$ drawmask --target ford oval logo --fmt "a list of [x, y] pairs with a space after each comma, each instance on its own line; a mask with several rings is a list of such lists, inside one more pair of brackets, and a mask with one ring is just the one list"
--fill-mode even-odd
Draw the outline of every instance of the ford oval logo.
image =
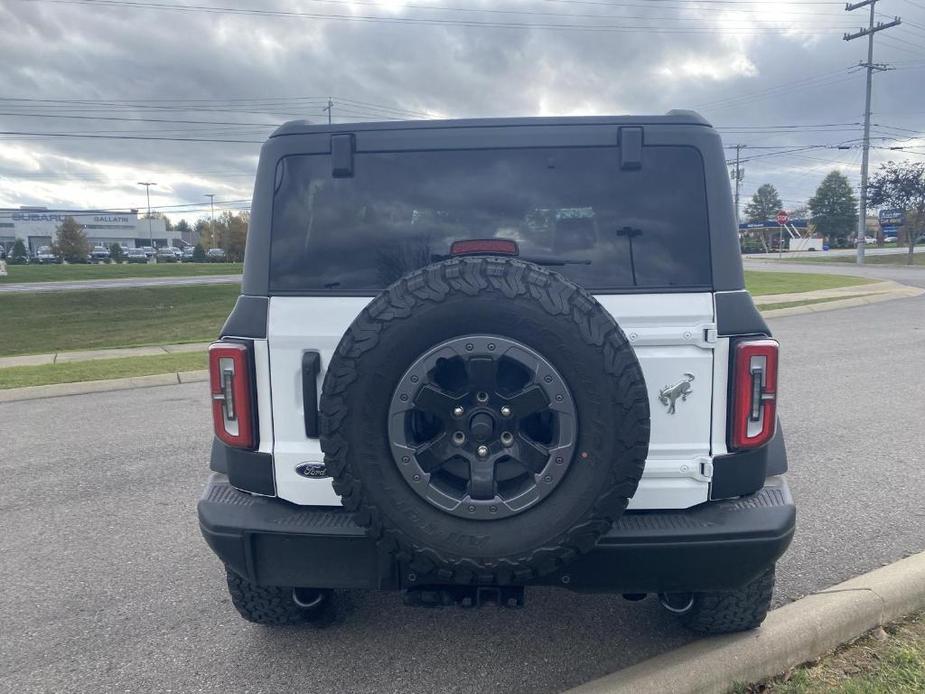
[[330, 477], [329, 476], [323, 463], [301, 463], [296, 468], [296, 472], [301, 476], [314, 479]]

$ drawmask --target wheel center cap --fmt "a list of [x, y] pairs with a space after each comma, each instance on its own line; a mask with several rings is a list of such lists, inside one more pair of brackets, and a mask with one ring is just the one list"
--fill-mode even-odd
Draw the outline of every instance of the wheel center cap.
[[483, 442], [489, 439], [492, 435], [494, 431], [494, 420], [489, 414], [482, 412], [472, 416], [469, 423], [469, 427], [471, 435], [476, 441]]

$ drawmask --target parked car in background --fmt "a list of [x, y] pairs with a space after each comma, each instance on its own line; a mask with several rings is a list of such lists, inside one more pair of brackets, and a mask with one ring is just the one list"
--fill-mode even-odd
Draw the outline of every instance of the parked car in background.
[[111, 258], [111, 253], [105, 246], [97, 246], [92, 249], [90, 256], [92, 262], [100, 263], [104, 262], [108, 263]]
[[211, 262], [225, 262], [226, 258], [226, 255], [224, 250], [220, 248], [215, 248], [207, 250], [207, 259]]
[[131, 264], [135, 263], [142, 264], [148, 262], [148, 256], [146, 252], [143, 248], [133, 248], [126, 251], [126, 261]]
[[181, 262], [191, 262], [193, 259], [194, 251], [194, 247], [188, 247], [183, 249], [181, 255]]
[[886, 235], [888, 236], [884, 236], [883, 241], [885, 244], [892, 243], [897, 243], [898, 241], [898, 237], [893, 235]]
[[33, 257], [32, 262], [39, 264], [62, 264], [62, 259], [53, 253], [51, 247], [47, 246], [40, 246]]
[[151, 246], [142, 246], [141, 248], [145, 254], [147, 258], [153, 257], [156, 253], [156, 249]]
[[157, 262], [174, 263], [178, 261], [177, 257], [174, 253], [172, 249], [168, 247], [158, 249], [156, 254]]

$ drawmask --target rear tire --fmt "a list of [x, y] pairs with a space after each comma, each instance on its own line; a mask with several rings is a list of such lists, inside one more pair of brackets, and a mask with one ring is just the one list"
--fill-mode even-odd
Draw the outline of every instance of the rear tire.
[[687, 628], [700, 633], [717, 634], [745, 631], [755, 629], [764, 621], [770, 608], [775, 580], [775, 569], [773, 564], [766, 572], [747, 585], [737, 590], [725, 592], [705, 592], [693, 594], [693, 603], [690, 609], [680, 616], [681, 623]]
[[326, 626], [333, 622], [336, 613], [333, 591], [326, 589], [314, 589], [268, 586], [258, 586], [249, 582], [226, 567], [226, 578], [229, 592], [233, 605], [244, 619], [257, 624], [268, 625], [290, 625], [308, 623], [318, 627]]

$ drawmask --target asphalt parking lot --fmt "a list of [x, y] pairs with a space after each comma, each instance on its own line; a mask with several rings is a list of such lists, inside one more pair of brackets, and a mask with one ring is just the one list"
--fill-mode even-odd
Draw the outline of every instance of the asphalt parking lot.
[[[551, 589], [529, 590], [525, 610], [426, 610], [403, 607], [396, 594], [345, 594], [342, 620], [324, 632], [306, 628], [265, 629], [241, 621], [227, 600], [221, 567], [199, 537], [194, 505], [207, 472], [210, 426], [207, 394], [202, 383], [0, 404], [0, 430], [3, 434], [0, 495], [0, 689], [7, 691], [81, 691], [536, 692], [562, 690], [691, 640], [653, 600], [629, 604], [617, 596], [578, 595]], [[791, 461], [790, 479], [799, 510], [797, 538], [779, 566], [778, 605], [925, 548], [925, 477], [920, 470], [925, 441], [925, 371], [919, 367], [925, 350], [925, 297], [774, 320], [771, 327], [782, 343], [781, 410]]]

